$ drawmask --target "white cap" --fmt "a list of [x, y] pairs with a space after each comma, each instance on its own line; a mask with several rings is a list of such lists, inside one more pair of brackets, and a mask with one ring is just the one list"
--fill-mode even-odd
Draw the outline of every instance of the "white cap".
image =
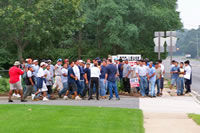
[[81, 63], [85, 62], [83, 60], [79, 60], [80, 64]]
[[34, 60], [33, 63], [38, 62], [38, 60]]
[[41, 62], [40, 65], [41, 66], [46, 65], [46, 63], [45, 62]]
[[15, 61], [14, 66], [19, 66], [20, 64], [20, 62], [19, 61]]

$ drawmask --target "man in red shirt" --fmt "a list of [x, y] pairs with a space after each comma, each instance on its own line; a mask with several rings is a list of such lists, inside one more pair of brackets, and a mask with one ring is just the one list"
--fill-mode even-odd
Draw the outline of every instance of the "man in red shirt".
[[11, 100], [11, 97], [13, 93], [13, 90], [19, 90], [19, 92], [21, 96], [21, 102], [25, 102], [27, 101], [23, 99], [23, 94], [22, 87], [20, 79], [20, 76], [24, 74], [24, 70], [23, 72], [19, 67], [20, 67], [20, 63], [21, 62], [17, 61], [13, 64], [15, 65], [9, 69], [9, 73], [10, 81], [9, 79], [10, 86], [9, 97], [8, 102], [13, 102], [13, 100]]

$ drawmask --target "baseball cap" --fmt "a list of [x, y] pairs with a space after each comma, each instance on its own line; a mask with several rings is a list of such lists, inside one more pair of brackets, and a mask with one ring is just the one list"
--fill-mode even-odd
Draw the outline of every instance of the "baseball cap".
[[20, 65], [20, 62], [19, 61], [15, 61], [14, 66], [16, 66]]
[[38, 62], [38, 60], [34, 60], [33, 63]]
[[46, 63], [45, 62], [41, 62], [40, 65], [41, 66], [46, 65]]
[[62, 59], [60, 58], [56, 61], [58, 62], [62, 62]]

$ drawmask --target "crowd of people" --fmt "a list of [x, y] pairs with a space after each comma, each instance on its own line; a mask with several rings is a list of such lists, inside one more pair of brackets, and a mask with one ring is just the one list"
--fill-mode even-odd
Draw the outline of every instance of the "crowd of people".
[[[33, 60], [30, 58], [22, 63], [18, 61], [15, 62], [13, 67], [11, 67], [9, 71], [10, 81], [10, 86], [9, 97], [8, 102], [14, 102], [10, 98], [14, 95], [19, 95], [21, 98], [21, 102], [26, 102], [27, 96], [31, 96], [33, 100], [40, 100], [47, 101], [50, 99], [55, 99], [57, 93], [60, 98], [67, 100], [69, 99], [82, 100], [86, 99], [91, 100], [96, 92], [96, 100], [103, 99], [107, 99], [107, 94], [109, 94], [108, 100], [113, 100], [113, 94], [115, 94], [116, 100], [120, 100], [118, 92], [118, 84], [120, 84], [122, 90], [128, 93], [131, 93], [130, 78], [137, 78], [140, 86], [136, 87], [137, 93], [141, 94], [141, 97], [145, 97], [148, 96], [152, 97], [161, 96], [164, 86], [164, 82], [165, 68], [161, 60], [155, 63], [147, 61], [148, 59], [136, 61], [134, 67], [130, 65], [128, 59], [123, 60], [115, 58], [114, 61], [110, 58], [106, 59], [102, 59], [96, 58], [91, 61], [89, 58], [86, 62], [82, 60], [69, 61], [69, 59], [64, 60], [60, 59], [57, 60], [56, 65], [52, 65], [52, 60], [47, 60], [41, 61], [41, 63], [37, 60]], [[184, 95], [184, 79], [185, 81], [185, 85], [187, 90], [186, 93], [190, 92], [191, 76], [188, 75], [191, 74], [191, 68], [187, 60], [185, 63], [185, 68], [183, 68], [184, 63], [181, 62], [179, 68], [177, 61], [172, 61], [171, 72], [172, 76], [171, 89], [176, 83], [177, 89], [177, 95]], [[25, 83], [25, 86], [22, 86], [22, 83]]]

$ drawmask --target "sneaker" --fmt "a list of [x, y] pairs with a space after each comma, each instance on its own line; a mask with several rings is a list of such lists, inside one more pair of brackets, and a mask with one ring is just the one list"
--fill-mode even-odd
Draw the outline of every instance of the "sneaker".
[[12, 96], [14, 97], [18, 97], [17, 96], [14, 92]]
[[22, 97], [18, 94], [15, 96], [18, 98]]
[[8, 100], [8, 102], [13, 102], [13, 100]]
[[48, 100], [45, 96], [43, 99], [43, 101], [49, 101], [49, 98]]
[[81, 100], [81, 99], [78, 95], [77, 97], [76, 95], [75, 100]]
[[27, 100], [21, 100], [21, 102], [27, 102]]
[[35, 94], [30, 95], [32, 96], [32, 100], [36, 99], [35, 98]]
[[111, 96], [110, 98], [109, 96], [109, 100], [112, 100]]
[[120, 100], [120, 98], [116, 98], [116, 100]]
[[63, 96], [65, 97], [62, 99], [67, 100], [69, 99], [68, 96]]

